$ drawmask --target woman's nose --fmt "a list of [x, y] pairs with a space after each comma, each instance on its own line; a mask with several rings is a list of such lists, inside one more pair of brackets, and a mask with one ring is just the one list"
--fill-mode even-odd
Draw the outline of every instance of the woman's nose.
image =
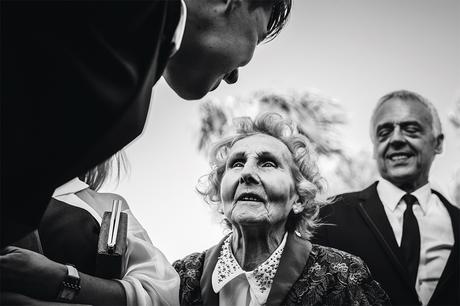
[[259, 184], [260, 182], [259, 178], [256, 172], [256, 170], [253, 165], [247, 164], [246, 164], [241, 173], [241, 176], [239, 182], [242, 184]]

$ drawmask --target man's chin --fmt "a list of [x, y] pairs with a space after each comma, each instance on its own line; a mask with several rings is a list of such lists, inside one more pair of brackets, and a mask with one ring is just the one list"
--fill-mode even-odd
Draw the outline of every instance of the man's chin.
[[206, 89], [201, 89], [196, 87], [194, 88], [190, 88], [174, 87], [170, 86], [175, 92], [177, 95], [183, 99], [188, 100], [198, 100], [204, 97], [210, 90]]
[[190, 83], [185, 86], [178, 85], [167, 82], [171, 89], [175, 91], [175, 93], [183, 99], [188, 100], [198, 100], [204, 97], [209, 92], [214, 90], [219, 86], [194, 86]]
[[416, 176], [417, 176], [414, 170], [415, 169], [406, 168], [400, 167], [402, 168], [392, 169], [388, 169], [387, 175], [388, 176], [384, 178], [396, 185], [397, 185], [408, 182], [413, 181]]

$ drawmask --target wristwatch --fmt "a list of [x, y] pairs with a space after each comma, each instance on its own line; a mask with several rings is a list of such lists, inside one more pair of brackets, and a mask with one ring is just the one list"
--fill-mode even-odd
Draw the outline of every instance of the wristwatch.
[[66, 264], [67, 270], [67, 274], [61, 284], [57, 299], [63, 302], [71, 302], [79, 292], [81, 288], [80, 285], [80, 277], [78, 272], [74, 265]]

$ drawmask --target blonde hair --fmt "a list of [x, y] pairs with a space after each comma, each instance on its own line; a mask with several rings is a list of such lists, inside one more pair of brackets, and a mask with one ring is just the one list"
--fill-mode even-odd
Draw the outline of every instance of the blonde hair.
[[[207, 180], [202, 188], [197, 187], [198, 192], [202, 195], [207, 203], [219, 207], [221, 203], [220, 186], [225, 170], [229, 150], [237, 141], [255, 134], [264, 134], [269, 135], [279, 140], [286, 145], [292, 155], [291, 172], [295, 182], [295, 188], [304, 209], [301, 213], [295, 214], [291, 211], [286, 222], [286, 230], [289, 232], [297, 231], [307, 238], [311, 237], [314, 230], [317, 226], [317, 217], [320, 206], [324, 203], [317, 198], [319, 192], [323, 190], [323, 178], [320, 176], [312, 146], [306, 137], [298, 133], [297, 128], [290, 122], [277, 113], [265, 113], [256, 117], [254, 121], [247, 117], [235, 118], [236, 134], [225, 138], [215, 143], [211, 150], [210, 157], [211, 172], [206, 176]], [[220, 210], [219, 213], [224, 214]]]
[[119, 151], [108, 159], [92, 168], [78, 178], [88, 184], [90, 189], [97, 191], [114, 175], [117, 185], [119, 181], [122, 174], [128, 172], [128, 160], [124, 151]]

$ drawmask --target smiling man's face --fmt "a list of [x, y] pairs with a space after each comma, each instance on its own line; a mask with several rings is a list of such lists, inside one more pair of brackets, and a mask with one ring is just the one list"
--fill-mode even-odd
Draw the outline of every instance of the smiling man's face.
[[374, 156], [377, 161], [379, 172], [382, 177], [400, 188], [409, 192], [417, 189], [428, 182], [429, 172], [435, 155], [442, 152], [442, 146], [443, 138], [442, 134], [435, 137], [432, 128], [432, 118], [429, 109], [421, 103], [412, 100], [404, 101], [400, 99], [393, 99], [385, 102], [377, 109], [374, 117], [372, 133], [373, 133], [374, 151]]

